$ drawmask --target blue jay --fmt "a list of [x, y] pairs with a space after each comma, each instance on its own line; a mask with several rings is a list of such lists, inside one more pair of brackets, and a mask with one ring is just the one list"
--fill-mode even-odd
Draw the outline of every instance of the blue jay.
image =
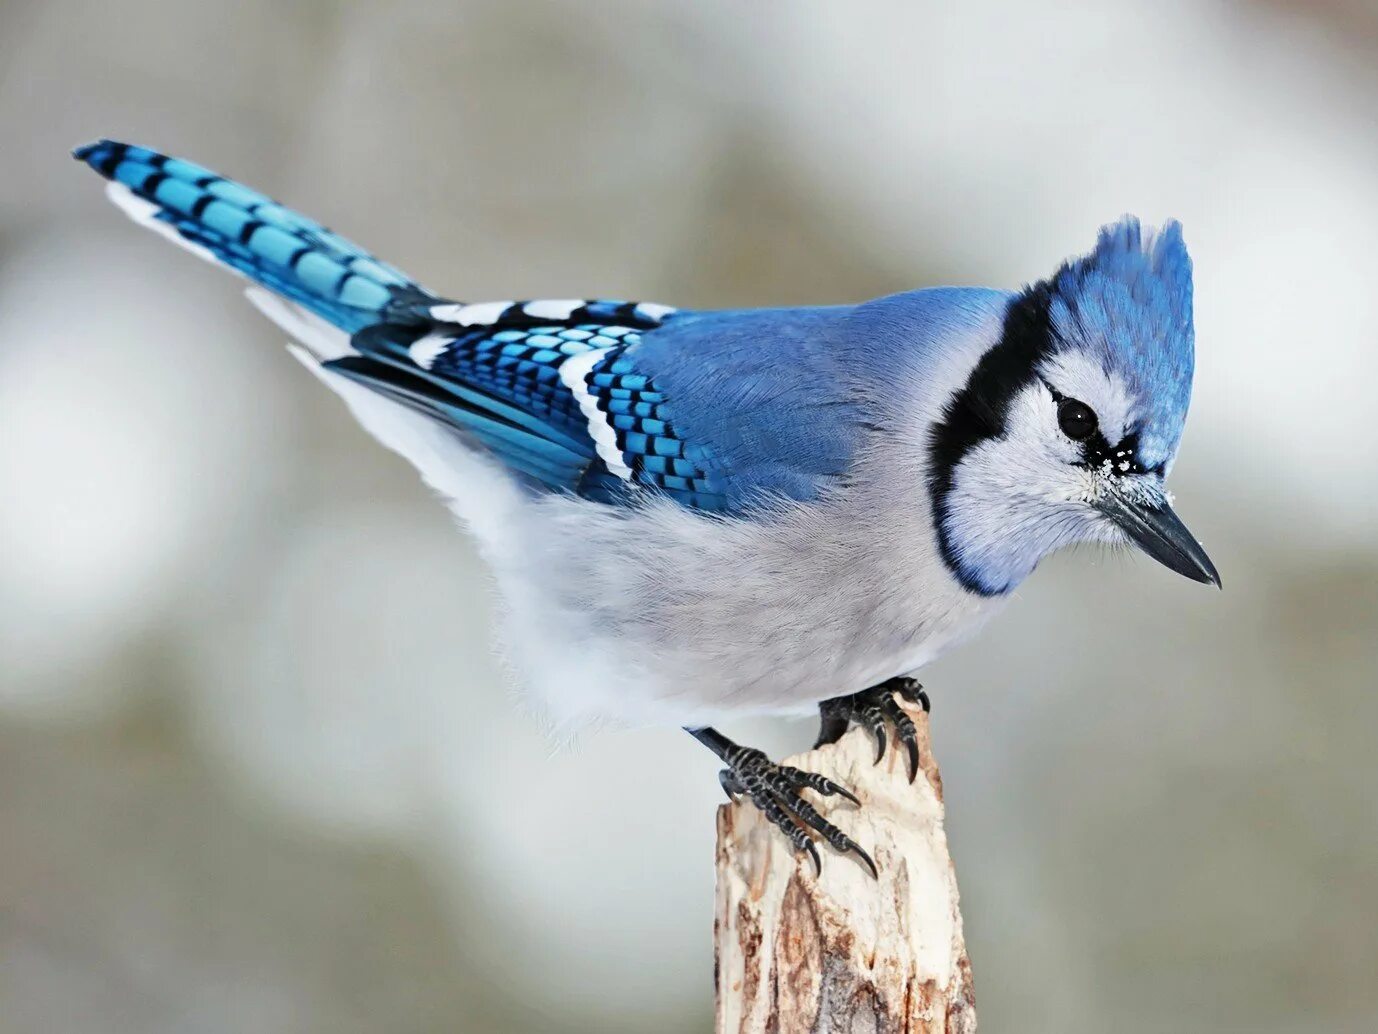
[[559, 721], [670, 722], [684, 726], [723, 761], [722, 787], [747, 798], [819, 865], [815, 838], [875, 869], [867, 853], [820, 814], [803, 791], [858, 801], [846, 788], [727, 739], [712, 724], [743, 713], [821, 714], [820, 743], [835, 740], [855, 721], [875, 736], [878, 761], [893, 727], [907, 751], [911, 779], [919, 764], [915, 730], [895, 695], [928, 705], [910, 674], [978, 630], [1045, 555], [1071, 543], [1132, 543], [1180, 575], [1220, 585], [1213, 563], [1171, 509], [1165, 486], [1187, 415], [1194, 361], [1191, 264], [1177, 222], [1149, 231], [1131, 217], [1102, 229], [1094, 250], [1020, 292], [948, 287], [910, 291], [855, 305], [697, 312], [642, 302], [574, 299], [464, 303], [436, 295], [321, 225], [205, 168], [140, 147], [103, 140], [74, 153], [108, 180], [109, 197], [137, 222], [250, 280], [249, 299], [293, 338], [292, 353], [343, 400], [373, 437], [411, 462], [477, 539], [505, 602], [500, 635], [513, 666]]

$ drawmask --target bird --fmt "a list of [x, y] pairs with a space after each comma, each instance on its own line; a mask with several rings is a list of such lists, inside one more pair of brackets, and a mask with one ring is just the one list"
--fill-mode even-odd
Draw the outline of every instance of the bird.
[[849, 305], [713, 310], [594, 298], [463, 302], [435, 293], [317, 222], [207, 168], [142, 147], [102, 139], [72, 153], [107, 180], [108, 197], [134, 221], [249, 281], [247, 298], [292, 338], [290, 353], [341, 399], [368, 433], [412, 464], [473, 537], [494, 575], [502, 605], [497, 640], [518, 676], [557, 724], [680, 725], [718, 756], [723, 790], [752, 804], [822, 871], [817, 841], [877, 872], [868, 853], [820, 813], [811, 796], [861, 801], [846, 787], [731, 740], [716, 727], [745, 714], [819, 715], [821, 745], [857, 724], [875, 737], [878, 761], [892, 730], [906, 750], [911, 782], [919, 764], [916, 728], [899, 700], [930, 706], [916, 675], [930, 661], [977, 633], [1048, 554], [1077, 543], [1129, 544], [1194, 582], [1221, 585], [1215, 565], [1175, 512], [1165, 482], [1179, 449], [1194, 379], [1193, 270], [1179, 222], [1148, 228], [1129, 215], [1101, 228], [1092, 249], [1024, 288], [926, 287]]

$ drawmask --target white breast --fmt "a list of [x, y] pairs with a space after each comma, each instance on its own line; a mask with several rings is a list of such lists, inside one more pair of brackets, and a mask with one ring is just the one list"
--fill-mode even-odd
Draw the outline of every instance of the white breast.
[[513, 664], [559, 719], [568, 723], [599, 717], [621, 722], [695, 724], [743, 713], [809, 713], [821, 699], [853, 692], [915, 669], [977, 628], [1000, 603], [969, 594], [953, 581], [928, 541], [922, 515], [855, 505], [786, 507], [768, 521], [722, 520], [661, 501], [630, 513], [555, 496], [532, 501], [488, 550], [509, 608], [503, 634]]

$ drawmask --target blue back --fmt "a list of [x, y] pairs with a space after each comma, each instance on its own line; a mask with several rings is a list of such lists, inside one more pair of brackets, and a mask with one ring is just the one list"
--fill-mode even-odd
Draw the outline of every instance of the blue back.
[[887, 296], [861, 305], [684, 313], [645, 337], [627, 355], [636, 367], [649, 373], [670, 400], [677, 430], [691, 440], [708, 444], [724, 484], [727, 509], [739, 512], [772, 495], [806, 502], [843, 483], [861, 442], [869, 435], [893, 434], [890, 409], [877, 401], [908, 398], [906, 383], [923, 377], [954, 334], [967, 330], [1004, 309], [1010, 294], [980, 288], [934, 288]]

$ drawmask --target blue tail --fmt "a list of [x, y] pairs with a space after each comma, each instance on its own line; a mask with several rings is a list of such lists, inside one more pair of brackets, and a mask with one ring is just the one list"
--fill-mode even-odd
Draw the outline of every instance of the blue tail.
[[158, 230], [164, 226], [191, 247], [312, 311], [350, 334], [385, 319], [403, 318], [432, 296], [409, 278], [333, 232], [262, 195], [199, 166], [140, 147], [105, 140], [76, 149], [74, 156], [145, 203], [125, 206], [131, 214]]

